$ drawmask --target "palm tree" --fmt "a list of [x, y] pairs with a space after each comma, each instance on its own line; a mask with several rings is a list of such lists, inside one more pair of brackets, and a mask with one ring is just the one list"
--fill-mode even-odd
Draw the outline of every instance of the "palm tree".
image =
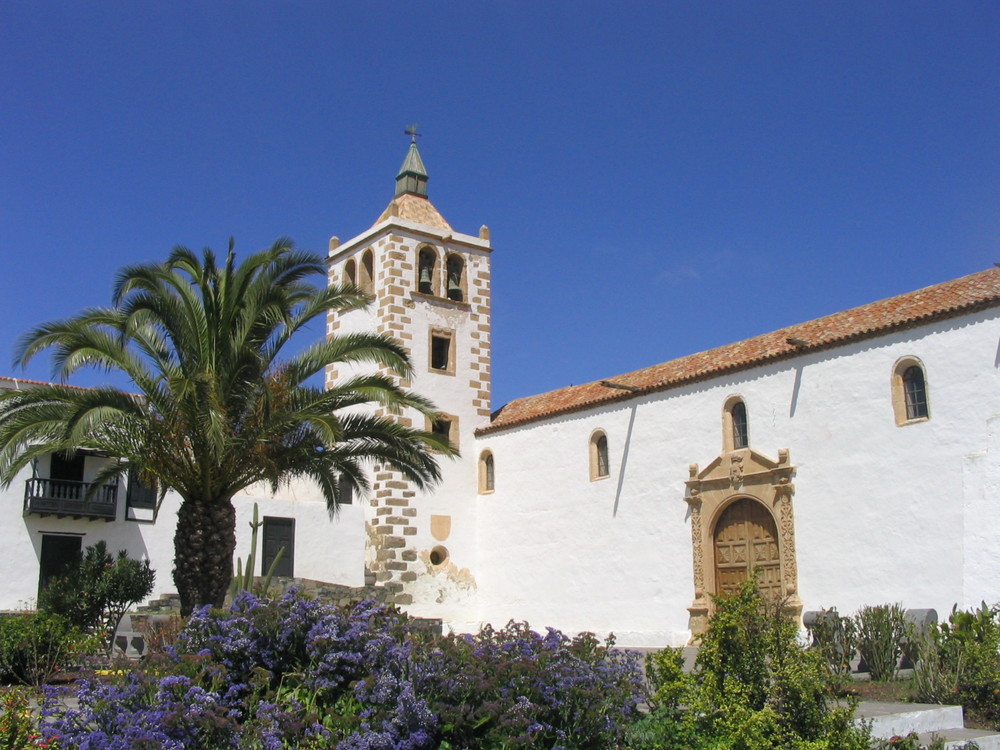
[[[212, 250], [205, 249], [201, 258], [186, 248], [175, 248], [165, 263], [128, 266], [117, 274], [111, 308], [88, 309], [71, 318], [42, 325], [22, 337], [16, 360], [23, 366], [42, 350], [50, 350], [59, 382], [85, 366], [124, 373], [135, 387], [137, 395], [109, 387], [83, 389], [57, 384], [0, 394], [0, 479], [8, 486], [18, 472], [41, 454], [86, 448], [119, 457], [145, 481], [178, 493], [181, 499], [175, 536], [174, 578], [185, 615], [200, 604], [221, 605], [231, 576], [235, 541], [234, 494], [259, 482], [268, 482], [273, 492], [291, 478], [311, 478], [319, 487], [333, 515], [342, 482], [361, 492], [368, 488], [364, 466], [376, 463], [391, 465], [420, 488], [436, 482], [440, 476], [434, 452], [452, 455], [455, 451], [438, 436], [403, 425], [393, 417], [408, 407], [432, 415], [432, 403], [397, 386], [391, 373], [407, 377], [411, 371], [405, 348], [386, 335], [358, 334], [330, 337], [282, 361], [279, 356], [291, 337], [317, 318], [364, 306], [369, 299], [354, 286], [314, 287], [312, 278], [326, 276], [323, 258], [296, 250], [286, 238], [237, 265], [231, 240], [226, 264], [220, 267]], [[306, 382], [331, 363], [345, 363], [356, 374], [326, 390]], [[94, 481], [95, 488], [123, 469], [113, 462]]]

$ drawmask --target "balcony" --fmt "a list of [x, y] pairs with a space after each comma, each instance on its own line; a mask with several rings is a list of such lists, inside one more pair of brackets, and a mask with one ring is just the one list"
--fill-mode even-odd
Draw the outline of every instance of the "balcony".
[[107, 484], [100, 486], [92, 496], [88, 497], [93, 484], [79, 481], [33, 478], [26, 481], [24, 508], [24, 515], [35, 514], [43, 516], [54, 515], [60, 517], [86, 518], [113, 521], [116, 515], [118, 488], [116, 484]]

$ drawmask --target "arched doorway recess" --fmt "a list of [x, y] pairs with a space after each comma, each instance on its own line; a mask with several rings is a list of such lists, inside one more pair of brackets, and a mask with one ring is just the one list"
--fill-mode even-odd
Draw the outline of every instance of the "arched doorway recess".
[[776, 525], [772, 516], [764, 505], [749, 497], [742, 497], [737, 499], [724, 508], [718, 519], [713, 536], [716, 589], [718, 594], [730, 594], [736, 592], [753, 571], [757, 571], [760, 588], [764, 595], [772, 599], [779, 599], [782, 593], [778, 536]]
[[779, 450], [777, 462], [746, 448], [720, 455], [700, 472], [697, 463], [690, 466], [685, 500], [690, 508], [695, 597], [689, 609], [689, 627], [694, 637], [704, 632], [712, 609], [711, 596], [730, 590], [739, 584], [754, 567], [760, 567], [761, 584], [765, 592], [785, 601], [785, 611], [794, 616], [801, 614], [802, 605], [798, 593], [792, 496], [795, 490], [791, 479], [795, 472], [787, 450]]

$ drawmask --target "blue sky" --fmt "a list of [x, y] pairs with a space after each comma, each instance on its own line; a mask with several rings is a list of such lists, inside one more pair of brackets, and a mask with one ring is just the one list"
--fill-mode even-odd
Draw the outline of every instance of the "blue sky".
[[289, 235], [302, 247], [324, 252], [330, 235], [346, 239], [368, 228], [388, 202], [407, 146], [404, 126], [419, 121], [431, 200], [457, 230], [474, 234], [487, 223], [493, 238], [494, 407], [519, 396], [610, 376], [986, 268], [1000, 259], [1000, 5], [995, 2], [398, 2], [58, 2], [8, 0], [0, 5], [0, 316], [0, 373], [47, 380], [50, 368], [41, 359], [22, 374], [10, 365], [16, 338], [35, 324], [108, 302], [113, 273], [124, 264], [164, 258], [175, 243], [223, 251], [231, 234], [245, 253]]

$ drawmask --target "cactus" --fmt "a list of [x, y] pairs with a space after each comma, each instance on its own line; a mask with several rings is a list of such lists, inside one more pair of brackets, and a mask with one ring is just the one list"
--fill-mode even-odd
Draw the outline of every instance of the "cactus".
[[240, 592], [247, 591], [262, 596], [266, 595], [276, 568], [285, 553], [285, 547], [280, 548], [270, 566], [260, 587], [254, 587], [254, 571], [259, 528], [264, 524], [259, 520], [258, 505], [255, 501], [253, 507], [253, 519], [251, 523], [251, 548], [244, 568], [241, 560], [237, 557], [236, 564], [236, 570], [231, 580], [228, 593], [230, 600], [235, 599]]

